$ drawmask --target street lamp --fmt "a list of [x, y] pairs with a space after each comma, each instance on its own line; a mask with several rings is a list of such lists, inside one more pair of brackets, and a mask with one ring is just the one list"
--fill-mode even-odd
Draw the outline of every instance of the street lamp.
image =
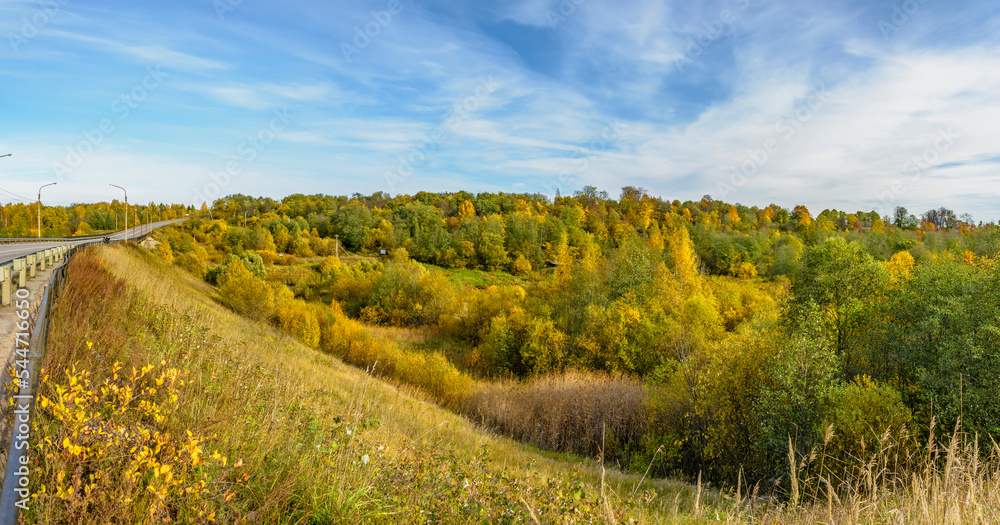
[[41, 202], [40, 197], [41, 189], [48, 186], [58, 184], [55, 182], [47, 184], [40, 187], [38, 191], [38, 238], [40, 239], [42, 238], [41, 231]]
[[13, 155], [11, 154], [3, 154], [5, 155], [0, 155], [0, 158], [7, 157], [9, 157]]
[[117, 188], [122, 189], [125, 195], [125, 204], [126, 208], [125, 215], [125, 239], [127, 243], [128, 237], [127, 214], [128, 210], [127, 195], [127, 191], [123, 187], [113, 184], [109, 184], [109, 185]]

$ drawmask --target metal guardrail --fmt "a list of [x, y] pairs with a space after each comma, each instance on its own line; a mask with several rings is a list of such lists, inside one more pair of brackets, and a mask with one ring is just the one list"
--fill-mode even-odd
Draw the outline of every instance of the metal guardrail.
[[[0, 306], [6, 306], [12, 304], [12, 290], [24, 288], [28, 279], [34, 278], [37, 271], [43, 271], [48, 267], [65, 258], [67, 254], [73, 247], [100, 241], [93, 240], [88, 243], [80, 243], [69, 245], [62, 245], [50, 248], [5, 261], [0, 266]], [[15, 275], [18, 280], [15, 285]]]
[[[16, 524], [20, 508], [18, 502], [28, 498], [20, 496], [28, 494], [27, 480], [29, 448], [27, 438], [32, 435], [30, 422], [33, 412], [43, 358], [47, 340], [48, 316], [52, 305], [64, 286], [67, 265], [73, 254], [79, 249], [101, 241], [73, 245], [66, 252], [61, 263], [55, 268], [43, 293], [27, 348], [15, 344], [15, 350], [27, 350], [28, 363], [26, 368], [28, 375], [28, 381], [18, 380], [18, 394], [13, 396], [15, 401], [14, 420], [12, 426], [2, 487], [0, 487], [0, 525]], [[25, 480], [25, 486], [21, 486], [19, 480]]]
[[[48, 286], [45, 287], [27, 349], [28, 353], [28, 381], [18, 381], [18, 393], [14, 397], [15, 402], [14, 419], [12, 426], [3, 481], [0, 487], [0, 525], [16, 525], [20, 509], [19, 503], [25, 499], [22, 494], [28, 494], [28, 476], [22, 474], [28, 470], [18, 472], [22, 467], [27, 469], [29, 448], [27, 438], [32, 435], [30, 422], [33, 412], [40, 374], [47, 342], [48, 316], [52, 306], [64, 286], [66, 269], [73, 254], [79, 249], [103, 242], [103, 234], [86, 239], [79, 237], [59, 240], [82, 240], [89, 241], [63, 247], [61, 263], [54, 267]], [[15, 359], [17, 349], [26, 350], [15, 343]], [[28, 426], [22, 433], [21, 424]], [[18, 439], [19, 433], [25, 439]], [[112, 240], [112, 242], [122, 242], [122, 240]], [[50, 259], [50, 265], [56, 262]], [[20, 422], [23, 414], [24, 422]]]
[[40, 238], [36, 237], [24, 238], [0, 238], [0, 244], [26, 243], [49, 242], [59, 242], [82, 241], [97, 239], [101, 239], [105, 236], [110, 235], [115, 235], [122, 232], [111, 232], [111, 233], [92, 235], [87, 236], [65, 237], [50, 238], [46, 237]]

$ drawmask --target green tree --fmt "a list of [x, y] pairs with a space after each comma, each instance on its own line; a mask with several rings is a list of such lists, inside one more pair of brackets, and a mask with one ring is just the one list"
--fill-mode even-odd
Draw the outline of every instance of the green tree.
[[821, 319], [829, 326], [834, 338], [834, 348], [837, 355], [843, 357], [851, 375], [857, 372], [857, 367], [863, 364], [856, 362], [857, 356], [848, 354], [852, 332], [856, 334], [869, 318], [868, 311], [883, 297], [889, 278], [887, 270], [877, 262], [857, 243], [848, 242], [840, 236], [830, 238], [810, 248], [805, 255], [802, 269], [793, 286], [794, 300], [790, 314], [793, 319], [800, 318], [804, 307], [809, 303], [815, 303], [822, 314]]
[[[486, 269], [493, 270], [498, 270], [506, 267], [509, 261], [507, 252], [504, 246], [504, 240], [502, 224], [498, 216], [494, 216], [484, 221], [484, 230], [481, 236], [477, 250], [481, 263]], [[495, 226], [499, 223], [499, 227]]]
[[881, 307], [874, 312], [876, 321], [864, 343], [876, 378], [897, 386], [922, 427], [926, 427], [933, 415], [944, 428], [952, 428], [960, 418], [966, 431], [1000, 436], [1000, 383], [995, 379], [1000, 361], [1000, 265], [970, 265], [957, 261], [941, 260], [917, 265], [901, 286], [891, 291]]
[[800, 456], [808, 454], [812, 448], [821, 442], [824, 431], [825, 415], [830, 405], [840, 371], [839, 360], [835, 352], [834, 338], [825, 328], [821, 319], [824, 315], [815, 303], [809, 302], [801, 306], [800, 323], [781, 337], [777, 354], [764, 365], [766, 377], [759, 399], [760, 444], [765, 464], [771, 467], [770, 476], [783, 475], [787, 470], [788, 443], [790, 439]]
[[375, 222], [369, 209], [359, 202], [352, 202], [339, 209], [331, 220], [331, 230], [339, 236], [340, 241], [344, 243], [345, 247], [352, 251], [361, 251], [367, 247]]

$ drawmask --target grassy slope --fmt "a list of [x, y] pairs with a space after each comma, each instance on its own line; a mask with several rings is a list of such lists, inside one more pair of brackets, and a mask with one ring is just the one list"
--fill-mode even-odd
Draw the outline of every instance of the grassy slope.
[[[134, 521], [165, 518], [199, 522], [198, 511], [221, 522], [276, 523], [477, 521], [534, 522], [633, 520], [638, 522], [701, 521], [689, 514], [696, 498], [692, 486], [664, 480], [646, 480], [630, 499], [639, 477], [607, 471], [602, 498], [601, 469], [594, 461], [550, 454], [482, 432], [464, 419], [422, 400], [420, 393], [386, 384], [315, 350], [303, 346], [279, 331], [247, 320], [218, 305], [215, 289], [138, 248], [110, 245], [76, 257], [71, 266], [70, 283], [55, 313], [46, 366], [51, 376], [41, 393], [50, 397], [58, 396], [53, 384], [74, 382], [63, 371], [75, 363], [78, 370], [91, 370], [91, 381], [110, 380], [112, 362], [123, 361], [125, 370], [150, 364], [187, 373], [187, 383], [179, 388], [177, 408], [160, 422], [145, 416], [130, 422], [128, 411], [95, 416], [75, 427], [55, 410], [42, 408], [35, 418], [51, 444], [41, 446], [32, 460], [41, 465], [32, 479], [36, 497], [23, 523]], [[216, 451], [229, 461], [185, 466], [183, 459], [170, 460], [193, 481], [208, 481], [198, 500], [178, 488], [161, 497], [141, 488], [162, 478], [162, 471], [140, 471], [131, 489], [113, 474], [126, 468], [115, 454], [79, 459], [98, 447], [89, 430], [100, 417], [127, 427], [141, 426], [174, 436], [199, 435], [205, 456]], [[58, 446], [67, 439], [85, 450]]]

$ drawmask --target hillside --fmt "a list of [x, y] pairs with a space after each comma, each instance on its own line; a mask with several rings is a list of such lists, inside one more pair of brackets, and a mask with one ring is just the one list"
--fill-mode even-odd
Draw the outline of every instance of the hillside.
[[66, 290], [55, 308], [38, 411], [33, 500], [21, 523], [88, 523], [161, 521], [242, 523], [469, 522], [662, 522], [715, 498], [682, 483], [648, 479], [636, 488], [639, 477], [607, 471], [603, 488], [601, 467], [593, 461], [545, 453], [481, 431], [464, 419], [425, 401], [420, 393], [386, 384], [321, 352], [306, 347], [268, 325], [251, 322], [218, 305], [216, 289], [134, 246], [110, 246], [90, 250], [72, 259]]

